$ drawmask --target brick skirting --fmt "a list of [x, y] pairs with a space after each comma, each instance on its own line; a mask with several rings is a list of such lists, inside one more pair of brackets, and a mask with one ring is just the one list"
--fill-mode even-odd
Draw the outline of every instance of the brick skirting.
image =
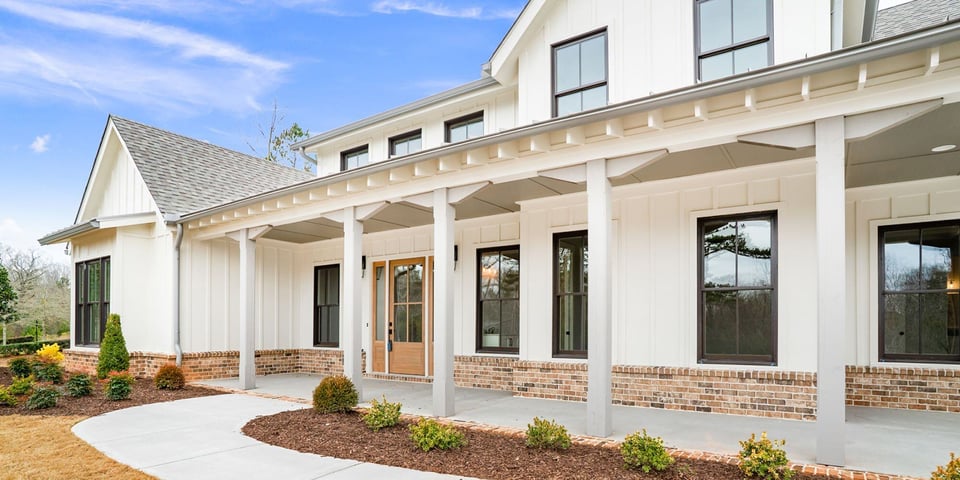
[[[631, 406], [806, 420], [816, 419], [816, 373], [767, 370], [736, 370], [616, 365], [612, 371], [612, 403]], [[955, 412], [960, 414], [960, 371], [952, 369], [848, 366], [846, 370], [847, 405], [857, 406]], [[455, 356], [454, 369], [455, 383], [461, 387], [503, 390], [520, 396], [575, 401], [586, 401], [587, 367], [584, 362], [543, 362], [520, 360], [514, 356]], [[256, 374], [306, 373], [321, 375], [339, 374], [343, 371], [343, 351], [332, 349], [286, 349], [256, 351]], [[239, 351], [221, 351], [183, 354], [184, 373], [189, 381], [236, 377], [239, 370]], [[130, 372], [139, 377], [152, 377], [160, 366], [176, 361], [174, 355], [132, 351]], [[96, 372], [97, 352], [65, 350], [65, 368], [70, 371]], [[430, 382], [429, 378], [370, 373], [367, 377], [389, 380]]]

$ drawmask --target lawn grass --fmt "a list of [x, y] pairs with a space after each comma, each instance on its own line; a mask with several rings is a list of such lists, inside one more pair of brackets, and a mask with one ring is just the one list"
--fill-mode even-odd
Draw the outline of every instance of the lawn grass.
[[118, 478], [129, 479], [149, 479], [154, 478], [110, 459], [74, 435], [71, 430], [72, 426], [87, 417], [77, 416], [35, 416], [5, 415], [0, 418], [0, 480], [55, 478], [86, 479]]

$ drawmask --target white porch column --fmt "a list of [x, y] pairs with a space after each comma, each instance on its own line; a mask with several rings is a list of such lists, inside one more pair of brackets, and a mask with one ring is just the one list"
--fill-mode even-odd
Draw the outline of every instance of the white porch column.
[[432, 392], [433, 396], [433, 415], [443, 417], [452, 416], [454, 412], [454, 329], [453, 325], [454, 309], [453, 301], [454, 263], [454, 229], [455, 209], [451, 204], [451, 199], [447, 188], [438, 188], [433, 193], [434, 231], [434, 331], [434, 371]]
[[361, 265], [363, 224], [358, 218], [355, 206], [349, 206], [343, 210], [344, 244], [342, 314], [343, 336], [342, 340], [344, 373], [355, 385], [359, 397], [362, 402], [362, 346]]
[[815, 129], [816, 149], [816, 223], [818, 282], [818, 324], [817, 417], [817, 462], [829, 465], [845, 465], [845, 312], [846, 308], [845, 253], [845, 122], [843, 117], [832, 117], [816, 121]]
[[588, 240], [589, 262], [588, 315], [588, 378], [587, 403], [587, 435], [606, 437], [612, 433], [611, 381], [612, 356], [611, 351], [611, 302], [611, 225], [612, 221], [611, 186], [607, 176], [607, 162], [604, 158], [587, 162], [586, 171], [588, 206]]
[[245, 228], [226, 235], [239, 243], [240, 297], [240, 328], [241, 334], [239, 368], [239, 380], [240, 388], [246, 390], [256, 388], [255, 379], [255, 337], [256, 333], [255, 316], [255, 291], [256, 239], [268, 231], [271, 226], [263, 226], [254, 228]]

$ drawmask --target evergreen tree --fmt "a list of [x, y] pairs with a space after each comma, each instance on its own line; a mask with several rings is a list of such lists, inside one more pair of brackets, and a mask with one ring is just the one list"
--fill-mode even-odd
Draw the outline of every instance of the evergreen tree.
[[118, 314], [110, 314], [107, 321], [104, 336], [101, 342], [97, 368], [97, 374], [100, 379], [106, 378], [111, 371], [125, 371], [129, 369], [129, 355], [125, 343], [121, 328], [120, 317]]

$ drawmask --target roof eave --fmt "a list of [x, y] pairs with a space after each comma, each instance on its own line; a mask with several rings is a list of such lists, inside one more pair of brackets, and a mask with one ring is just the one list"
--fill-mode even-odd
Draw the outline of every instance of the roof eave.
[[51, 233], [37, 240], [41, 246], [51, 245], [65, 242], [75, 237], [100, 228], [99, 222], [95, 219], [87, 222], [73, 225]]
[[268, 200], [369, 174], [402, 166], [441, 156], [489, 146], [563, 128], [570, 128], [595, 122], [731, 93], [786, 80], [838, 69], [960, 40], [960, 20], [897, 37], [853, 46], [819, 55], [742, 74], [702, 83], [569, 116], [552, 119], [449, 145], [439, 147], [304, 182], [236, 201], [183, 215], [179, 223], [184, 223], [246, 204]]

